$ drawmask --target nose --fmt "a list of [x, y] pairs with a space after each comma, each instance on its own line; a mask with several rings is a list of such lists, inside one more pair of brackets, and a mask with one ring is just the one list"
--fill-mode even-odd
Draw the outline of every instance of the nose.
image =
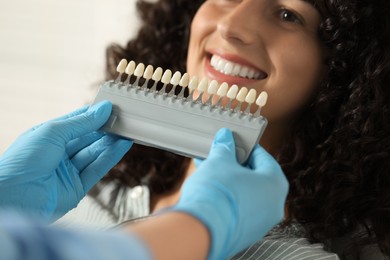
[[217, 25], [217, 28], [223, 38], [230, 41], [234, 41], [238, 42], [242, 44], [250, 44], [254, 41], [255, 33], [256, 22], [255, 20], [256, 14], [253, 14], [253, 6], [249, 5], [251, 1], [243, 1], [236, 1], [236, 4], [226, 11], [220, 19]]

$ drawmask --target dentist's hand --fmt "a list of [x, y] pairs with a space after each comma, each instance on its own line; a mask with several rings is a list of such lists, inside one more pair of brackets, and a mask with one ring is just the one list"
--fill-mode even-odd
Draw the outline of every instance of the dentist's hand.
[[198, 160], [197, 169], [185, 182], [182, 189], [182, 195], [174, 210], [186, 212], [203, 222], [209, 230], [211, 237], [211, 244], [209, 259], [226, 259], [244, 249], [261, 238], [275, 225], [282, 220], [284, 213], [284, 205], [288, 189], [288, 183], [279, 165], [272, 156], [261, 147], [257, 145], [251, 154], [246, 167], [239, 164], [236, 159], [234, 138], [231, 131], [227, 129], [221, 129], [216, 136], [208, 157], [204, 161]]
[[104, 134], [96, 131], [108, 120], [112, 110], [112, 104], [105, 101], [90, 107], [85, 107], [65, 116], [40, 125], [31, 129], [20, 136], [0, 158], [0, 208], [9, 207], [42, 217], [46, 220], [53, 220], [61, 216], [76, 206], [85, 195], [124, 155], [130, 149], [132, 142]]

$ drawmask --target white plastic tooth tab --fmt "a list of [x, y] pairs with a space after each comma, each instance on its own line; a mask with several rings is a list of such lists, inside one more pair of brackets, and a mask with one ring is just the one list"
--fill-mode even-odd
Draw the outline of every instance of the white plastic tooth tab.
[[145, 81], [142, 87], [143, 88], [147, 89], [147, 87], [149, 80], [152, 78], [153, 74], [153, 67], [152, 65], [148, 65], [145, 70], [143, 76], [144, 79], [145, 77]]
[[127, 65], [127, 61], [126, 59], [122, 59], [119, 63], [116, 70], [119, 74], [116, 80], [115, 79], [115, 83], [116, 83], [120, 82], [122, 75], [125, 71]]
[[196, 102], [200, 101], [201, 103], [202, 99], [203, 94], [207, 91], [208, 84], [208, 80], [207, 78], [203, 78], [200, 82], [197, 87], [197, 91], [199, 92], [199, 96], [198, 97], [195, 101]]
[[226, 95], [230, 100], [229, 101], [227, 105], [226, 104], [226, 109], [230, 109], [231, 107], [231, 106], [233, 99], [235, 99], [237, 95], [238, 91], [238, 86], [234, 84], [234, 85], [231, 86]]
[[179, 94], [178, 95], [179, 98], [183, 98], [184, 96], [184, 92], [186, 87], [187, 89], [189, 82], [189, 78], [190, 78], [188, 73], [184, 73], [179, 83], [179, 86], [183, 87], [182, 88]]
[[147, 79], [145, 80], [150, 80], [152, 78], [153, 74], [153, 67], [152, 65], [148, 65], [145, 70], [143, 76], [143, 78]]
[[213, 96], [217, 93], [219, 83], [215, 80], [212, 80], [209, 85], [207, 91], [207, 93], [209, 94], [208, 101], [207, 99], [206, 104], [212, 105], [211, 104]]
[[248, 89], [246, 87], [242, 87], [239, 91], [236, 98], [239, 103], [235, 109], [235, 111], [240, 111], [241, 109], [242, 104], [245, 100], [246, 97], [248, 93]]
[[197, 88], [199, 80], [197, 76], [193, 76], [190, 81], [188, 86], [189, 92], [189, 96], [187, 98], [188, 100], [192, 100], [193, 98], [193, 94], [195, 89]]
[[130, 61], [126, 67], [125, 72], [125, 73], [129, 75], [133, 75], [134, 72], [136, 67], [136, 63], [134, 61]]
[[225, 82], [223, 82], [219, 87], [217, 91], [217, 93], [216, 93], [219, 98], [218, 102], [217, 102], [216, 106], [220, 106], [223, 99], [227, 94], [229, 87], [227, 83]]
[[190, 74], [187, 73], [183, 74], [183, 75], [179, 83], [180, 86], [184, 88], [188, 86], [189, 82], [189, 75]]
[[208, 90], [207, 90], [209, 94], [213, 95], [217, 93], [219, 83], [215, 80], [212, 80], [209, 85]]
[[158, 83], [161, 79], [163, 71], [161, 67], [158, 67], [154, 72], [152, 78], [153, 81], [155, 81], [152, 87], [151, 87], [150, 91], [156, 91], [157, 89], [157, 85]]
[[172, 71], [168, 69], [164, 72], [164, 73], [162, 77], [161, 82], [165, 84], [169, 84], [172, 76]]
[[162, 76], [162, 73], [163, 71], [161, 67], [158, 67], [153, 74], [152, 79], [152, 80], [156, 81], [160, 81]]
[[170, 81], [171, 84], [174, 85], [178, 85], [180, 82], [181, 77], [181, 73], [178, 71], [176, 72], [175, 72]]
[[266, 104], [268, 99], [268, 95], [267, 92], [263, 91], [262, 91], [258, 97], [256, 101], [256, 104], [259, 106], [264, 107]]
[[116, 70], [117, 70], [118, 73], [123, 74], [125, 71], [127, 65], [127, 61], [126, 59], [122, 59], [118, 65]]
[[143, 76], [144, 71], [145, 69], [145, 65], [143, 63], [139, 63], [135, 69], [134, 74], [136, 77], [140, 77]]
[[248, 94], [248, 89], [246, 87], [242, 87], [239, 91], [236, 98], [239, 102], [244, 102], [247, 94]]
[[164, 72], [164, 73], [162, 77], [161, 82], [164, 84], [162, 88], [159, 92], [160, 93], [165, 94], [167, 84], [169, 84], [171, 80], [172, 76], [172, 71], [168, 69]]
[[245, 113], [249, 114], [250, 113], [252, 104], [255, 103], [257, 94], [257, 91], [254, 89], [250, 89], [245, 99], [245, 102], [248, 104], [246, 109]]
[[136, 77], [142, 77], [145, 69], [145, 65], [143, 63], [140, 63], [140, 65], [139, 63], [135, 69], [134, 74]]
[[218, 89], [217, 94], [219, 97], [223, 97], [226, 96], [229, 88], [228, 84], [225, 82], [223, 82]]
[[138, 86], [140, 77], [142, 77], [144, 73], [145, 67], [146, 66], [142, 63], [139, 63], [136, 67], [134, 72], [134, 76], [138, 77], [137, 78], [133, 84], [134, 87], [140, 87]]
[[124, 83], [125, 84], [129, 84], [130, 82], [131, 76], [133, 75], [136, 65], [137, 64], [133, 61], [130, 61], [126, 67], [125, 72], [128, 75]]
[[169, 95], [174, 95], [176, 88], [176, 87], [180, 82], [181, 77], [181, 73], [178, 71], [176, 71], [172, 77], [170, 81], [170, 85], [171, 83], [173, 87], [172, 88], [170, 92], [169, 91]]
[[234, 84], [234, 85], [231, 86], [226, 95], [229, 99], [235, 99], [237, 95], [238, 91], [238, 86]]
[[262, 91], [256, 100], [256, 104], [258, 107], [258, 108], [255, 114], [253, 115], [256, 117], [260, 116], [261, 111], [262, 107], [264, 107], [265, 106], [267, 102], [268, 96], [267, 92], [263, 91]]

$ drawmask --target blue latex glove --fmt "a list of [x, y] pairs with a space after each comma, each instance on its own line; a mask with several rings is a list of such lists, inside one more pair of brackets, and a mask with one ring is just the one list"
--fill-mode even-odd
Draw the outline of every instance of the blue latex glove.
[[235, 145], [232, 133], [229, 129], [221, 129], [216, 136], [208, 157], [203, 162], [198, 161], [199, 166], [192, 176], [187, 179], [183, 186], [181, 198], [173, 210], [186, 212], [197, 218], [207, 226], [211, 236], [211, 244], [209, 259], [226, 259], [244, 249], [264, 236], [271, 228], [282, 220], [284, 213], [284, 205], [288, 189], [288, 183], [279, 165], [271, 155], [258, 145], [254, 149], [249, 158], [247, 167], [240, 165], [237, 161], [235, 153]]
[[63, 117], [45, 123], [33, 128], [20, 136], [0, 158], [0, 207], [10, 207], [42, 217], [46, 220], [53, 220], [61, 216], [76, 206], [89, 190], [119, 161], [132, 145], [131, 141], [119, 139], [96, 131], [108, 120], [112, 110], [112, 106], [110, 102], [105, 101], [91, 107], [85, 107]]

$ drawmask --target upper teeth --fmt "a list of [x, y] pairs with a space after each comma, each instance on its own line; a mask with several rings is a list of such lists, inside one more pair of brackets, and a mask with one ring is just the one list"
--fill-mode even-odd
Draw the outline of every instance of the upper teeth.
[[227, 75], [243, 77], [244, 78], [255, 79], [259, 79], [264, 77], [264, 73], [255, 70], [246, 66], [235, 63], [232, 62], [224, 59], [219, 56], [215, 55], [214, 54], [211, 58], [211, 62], [210, 63], [213, 68], [222, 73]]

